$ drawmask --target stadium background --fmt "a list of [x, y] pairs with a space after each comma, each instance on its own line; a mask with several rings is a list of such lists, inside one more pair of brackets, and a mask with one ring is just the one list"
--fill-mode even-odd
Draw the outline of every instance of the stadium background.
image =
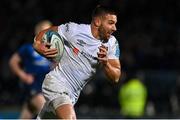
[[[179, 95], [180, 88], [178, 83], [180, 64], [179, 65], [180, 57], [180, 23], [179, 25], [180, 17], [180, 0], [102, 0], [103, 3], [113, 5], [119, 12], [118, 21], [117, 26], [118, 30], [115, 35], [119, 41], [121, 52], [122, 71], [126, 73], [138, 72], [144, 78], [144, 82], [148, 90], [148, 97], [146, 111], [144, 117], [149, 118], [179, 118], [180, 114], [179, 102]], [[22, 92], [17, 77], [12, 74], [8, 65], [8, 61], [13, 52], [18, 49], [19, 46], [26, 42], [32, 41], [34, 33], [34, 25], [39, 21], [43, 19], [49, 19], [56, 25], [58, 25], [69, 21], [89, 23], [91, 19], [91, 12], [94, 7], [100, 1], [96, 0], [20, 0], [1, 0], [0, 7], [0, 49], [1, 53], [0, 62], [0, 118], [16, 118], [19, 113], [20, 106], [23, 100]], [[89, 84], [84, 90], [80, 97], [79, 101], [75, 107], [77, 112], [78, 118], [121, 118], [117, 96], [121, 83], [126, 78], [122, 77], [121, 82], [117, 85], [113, 86], [107, 82], [102, 74], [99, 74], [96, 79]]]

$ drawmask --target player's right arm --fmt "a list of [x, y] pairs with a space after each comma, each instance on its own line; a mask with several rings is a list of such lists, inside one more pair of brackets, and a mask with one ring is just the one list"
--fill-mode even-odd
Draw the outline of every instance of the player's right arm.
[[26, 73], [23, 68], [22, 68], [20, 64], [22, 61], [22, 60], [19, 54], [17, 52], [13, 54], [9, 61], [9, 65], [12, 71], [24, 82], [28, 84], [30, 84], [34, 81], [34, 77], [30, 74]]
[[58, 26], [53, 26], [49, 28], [40, 32], [35, 36], [33, 46], [36, 51], [43, 56], [47, 58], [51, 58], [56, 57], [56, 56], [58, 52], [56, 48], [54, 48], [50, 49], [50, 46], [52, 46], [48, 43], [43, 43], [42, 38], [45, 32], [49, 31], [47, 30], [52, 30], [57, 32], [58, 30]]

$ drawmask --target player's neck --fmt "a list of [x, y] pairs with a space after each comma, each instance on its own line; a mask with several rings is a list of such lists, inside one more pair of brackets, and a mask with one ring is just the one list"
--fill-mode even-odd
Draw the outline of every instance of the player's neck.
[[98, 31], [98, 29], [92, 22], [90, 26], [91, 26], [91, 32], [93, 37], [99, 40], [100, 38]]

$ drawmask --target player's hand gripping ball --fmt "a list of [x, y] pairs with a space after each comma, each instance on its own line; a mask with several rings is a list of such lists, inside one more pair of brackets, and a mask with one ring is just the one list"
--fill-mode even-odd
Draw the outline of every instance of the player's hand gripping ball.
[[55, 48], [59, 51], [58, 52], [55, 58], [51, 59], [54, 60], [52, 61], [59, 62], [63, 55], [64, 51], [64, 43], [63, 39], [56, 31], [48, 30], [43, 36], [42, 41], [45, 43], [50, 43], [51, 44], [50, 48]]

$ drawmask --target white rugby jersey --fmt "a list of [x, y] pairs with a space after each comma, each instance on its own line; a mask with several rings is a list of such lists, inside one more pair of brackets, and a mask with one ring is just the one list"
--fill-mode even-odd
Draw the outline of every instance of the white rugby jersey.
[[[96, 71], [99, 66], [99, 64], [97, 58], [97, 52], [100, 52], [99, 51], [98, 47], [101, 46], [102, 42], [93, 37], [92, 32], [91, 34], [91, 29], [90, 25], [84, 24], [78, 24], [70, 22], [70, 23], [63, 24], [58, 27], [58, 32], [64, 39], [65, 48], [64, 53], [58, 65], [54, 70], [49, 73], [50, 75], [55, 77], [63, 87], [66, 87], [69, 91], [70, 97], [72, 101], [73, 104], [75, 104], [80, 94], [80, 92], [87, 82], [92, 78]], [[118, 43], [114, 36], [111, 36], [108, 42], [107, 43], [103, 43], [107, 48], [108, 46], [108, 59], [119, 59], [119, 54], [120, 52]]]

